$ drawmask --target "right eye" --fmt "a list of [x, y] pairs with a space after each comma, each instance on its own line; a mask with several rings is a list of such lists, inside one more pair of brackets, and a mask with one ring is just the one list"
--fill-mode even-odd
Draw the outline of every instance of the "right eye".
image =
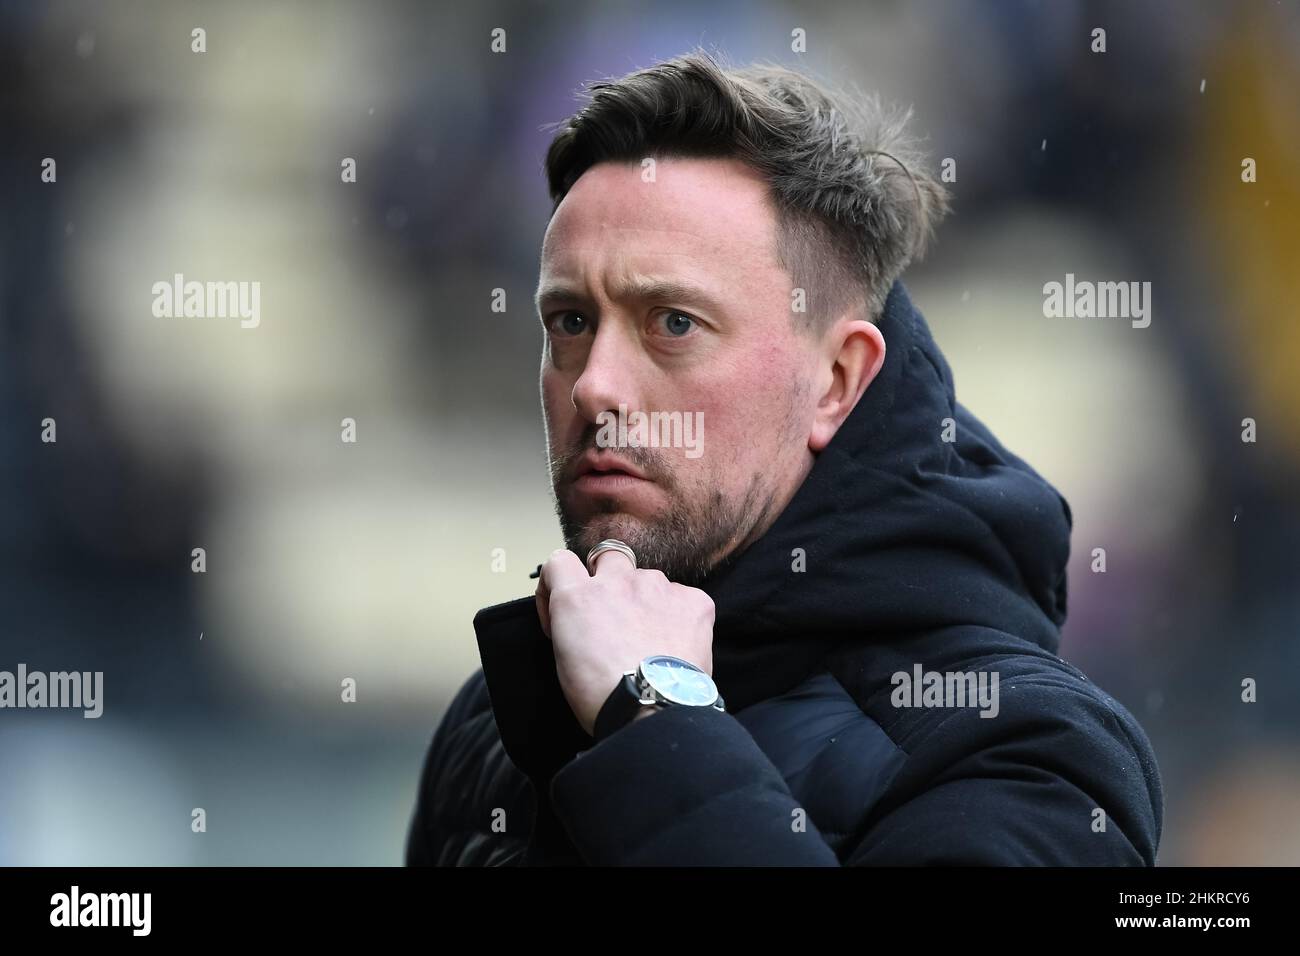
[[575, 336], [580, 335], [588, 329], [587, 320], [579, 313], [572, 311], [565, 311], [553, 315], [548, 323], [549, 330], [554, 334], [565, 336]]

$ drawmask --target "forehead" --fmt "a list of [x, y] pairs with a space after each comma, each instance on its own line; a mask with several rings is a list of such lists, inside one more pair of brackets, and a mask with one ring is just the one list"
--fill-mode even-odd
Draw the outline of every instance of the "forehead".
[[679, 267], [733, 271], [739, 267], [766, 268], [775, 267], [775, 219], [766, 184], [758, 173], [736, 159], [657, 158], [652, 181], [647, 182], [640, 162], [606, 162], [595, 165], [579, 178], [556, 210], [544, 237], [541, 256], [543, 273], [579, 272], [601, 262], [634, 255], [662, 259], [669, 256]]

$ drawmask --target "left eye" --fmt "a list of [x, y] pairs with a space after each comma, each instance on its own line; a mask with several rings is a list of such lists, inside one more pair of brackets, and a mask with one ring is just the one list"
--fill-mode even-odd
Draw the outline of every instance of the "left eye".
[[662, 314], [661, 321], [663, 326], [669, 335], [676, 337], [684, 336], [690, 332], [695, 323], [693, 319], [681, 312], [670, 311]]

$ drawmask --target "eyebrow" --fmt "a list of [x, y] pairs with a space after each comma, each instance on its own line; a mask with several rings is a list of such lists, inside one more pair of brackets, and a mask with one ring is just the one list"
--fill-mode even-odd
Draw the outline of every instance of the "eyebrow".
[[[647, 277], [642, 277], [616, 285], [613, 297], [617, 300], [637, 299], [651, 302], [699, 305], [710, 311], [721, 311], [720, 303], [701, 288], [676, 280]], [[535, 297], [536, 310], [541, 313], [549, 306], [563, 302], [586, 302], [590, 299], [581, 291], [562, 285], [551, 285], [540, 288]]]

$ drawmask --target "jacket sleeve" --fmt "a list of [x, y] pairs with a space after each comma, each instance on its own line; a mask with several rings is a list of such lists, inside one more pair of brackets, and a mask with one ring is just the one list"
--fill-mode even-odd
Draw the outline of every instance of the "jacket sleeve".
[[810, 820], [800, 824], [799, 805], [779, 772], [735, 717], [709, 708], [669, 707], [658, 714], [632, 722], [573, 759], [556, 773], [551, 782], [552, 809], [588, 865], [674, 866], [839, 865], [837, 857]]
[[861, 832], [833, 850], [808, 818], [798, 827], [800, 805], [779, 772], [736, 718], [710, 709], [674, 708], [628, 725], [562, 767], [551, 782], [554, 811], [586, 862], [592, 865], [836, 866], [841, 865], [1116, 865], [1153, 863], [1160, 822], [1160, 792], [1149, 747], [1132, 717], [1089, 695], [1062, 696], [1060, 687], [1036, 688], [1028, 683], [1003, 693], [1002, 713], [989, 720], [971, 709], [946, 711], [869, 814]]

